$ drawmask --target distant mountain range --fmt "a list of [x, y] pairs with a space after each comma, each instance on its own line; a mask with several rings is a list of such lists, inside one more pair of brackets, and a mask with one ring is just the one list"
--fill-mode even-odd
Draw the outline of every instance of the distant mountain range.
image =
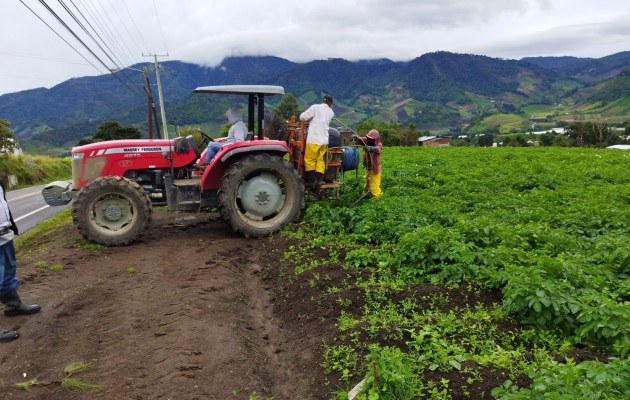
[[[342, 59], [319, 60], [306, 63], [296, 63], [277, 57], [232, 57], [213, 68], [176, 61], [163, 62], [159, 65], [167, 120], [170, 126], [200, 125], [217, 126], [224, 122], [223, 112], [233, 99], [218, 96], [193, 94], [192, 90], [199, 86], [233, 84], [261, 84], [280, 85], [297, 98], [302, 108], [320, 100], [323, 93], [334, 95], [336, 116], [349, 126], [368, 118], [393, 121], [442, 134], [466, 132], [471, 129], [527, 130], [530, 125], [544, 121], [552, 124], [562, 120], [572, 120], [594, 116], [612, 122], [623, 122], [630, 119], [630, 50], [601, 58], [547, 57], [529, 57], [518, 60], [507, 60], [478, 55], [443, 52], [428, 53], [408, 62], [396, 62], [386, 59], [352, 62]], [[143, 88], [143, 75], [138, 70], [149, 66], [151, 84], [155, 86], [155, 75], [152, 64], [138, 64], [127, 69], [106, 75], [71, 79], [49, 89], [34, 89], [0, 96], [0, 117], [9, 121], [23, 148], [33, 152], [45, 152], [51, 149], [68, 149], [80, 139], [94, 134], [98, 125], [105, 121], [114, 120], [124, 125], [134, 125], [146, 132], [146, 98]], [[501, 123], [492, 127], [487, 118], [493, 115], [510, 115], [517, 119], [511, 127]], [[280, 97], [271, 97], [268, 104], [272, 107]], [[158, 94], [154, 87], [153, 92], [157, 104]]]

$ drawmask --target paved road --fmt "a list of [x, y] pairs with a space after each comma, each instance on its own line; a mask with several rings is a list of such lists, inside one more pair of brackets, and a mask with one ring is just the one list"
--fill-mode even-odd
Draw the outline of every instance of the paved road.
[[51, 207], [46, 204], [41, 194], [41, 190], [46, 185], [41, 185], [22, 189], [7, 191], [7, 199], [14, 219], [18, 227], [20, 233], [24, 233], [29, 229], [59, 212], [65, 209], [68, 206]]

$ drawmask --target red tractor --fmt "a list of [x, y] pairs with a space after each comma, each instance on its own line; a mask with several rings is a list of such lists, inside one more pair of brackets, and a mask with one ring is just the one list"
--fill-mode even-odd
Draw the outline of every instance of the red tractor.
[[[41, 190], [46, 203], [52, 206], [65, 205], [72, 201], [72, 220], [82, 235], [90, 241], [109, 246], [127, 245], [138, 238], [150, 223], [153, 204], [166, 204], [168, 211], [198, 211], [203, 208], [217, 208], [225, 221], [236, 231], [247, 237], [262, 237], [278, 231], [299, 218], [305, 203], [305, 194], [302, 179], [293, 161], [296, 152], [284, 141], [266, 139], [263, 134], [264, 97], [285, 94], [281, 86], [247, 85], [198, 87], [194, 92], [248, 96], [248, 126], [250, 133], [246, 141], [225, 144], [204, 171], [196, 170], [195, 163], [202, 155], [192, 137], [169, 139], [146, 139], [105, 141], [72, 148], [73, 181], [56, 181]], [[202, 133], [204, 141], [214, 140]], [[255, 125], [258, 134], [251, 133]], [[300, 146], [299, 141], [294, 141], [294, 146]]]

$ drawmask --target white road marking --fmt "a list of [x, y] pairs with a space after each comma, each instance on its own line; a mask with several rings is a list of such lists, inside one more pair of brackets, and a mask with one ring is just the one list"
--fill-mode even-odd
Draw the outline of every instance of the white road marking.
[[43, 210], [51, 206], [47, 205], [45, 206], [40, 208], [36, 210], [15, 219], [15, 222], [19, 221], [34, 214]]

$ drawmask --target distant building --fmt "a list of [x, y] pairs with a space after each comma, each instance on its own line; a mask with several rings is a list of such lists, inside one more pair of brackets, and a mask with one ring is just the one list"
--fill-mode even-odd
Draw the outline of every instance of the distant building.
[[423, 136], [418, 138], [418, 145], [428, 147], [443, 147], [451, 145], [451, 138], [449, 137], [427, 136]]
[[554, 128], [542, 131], [537, 131], [531, 132], [535, 135], [538, 135], [549, 134], [553, 132], [554, 132], [557, 134], [564, 135], [565, 133], [565, 128], [561, 127], [556, 127]]

